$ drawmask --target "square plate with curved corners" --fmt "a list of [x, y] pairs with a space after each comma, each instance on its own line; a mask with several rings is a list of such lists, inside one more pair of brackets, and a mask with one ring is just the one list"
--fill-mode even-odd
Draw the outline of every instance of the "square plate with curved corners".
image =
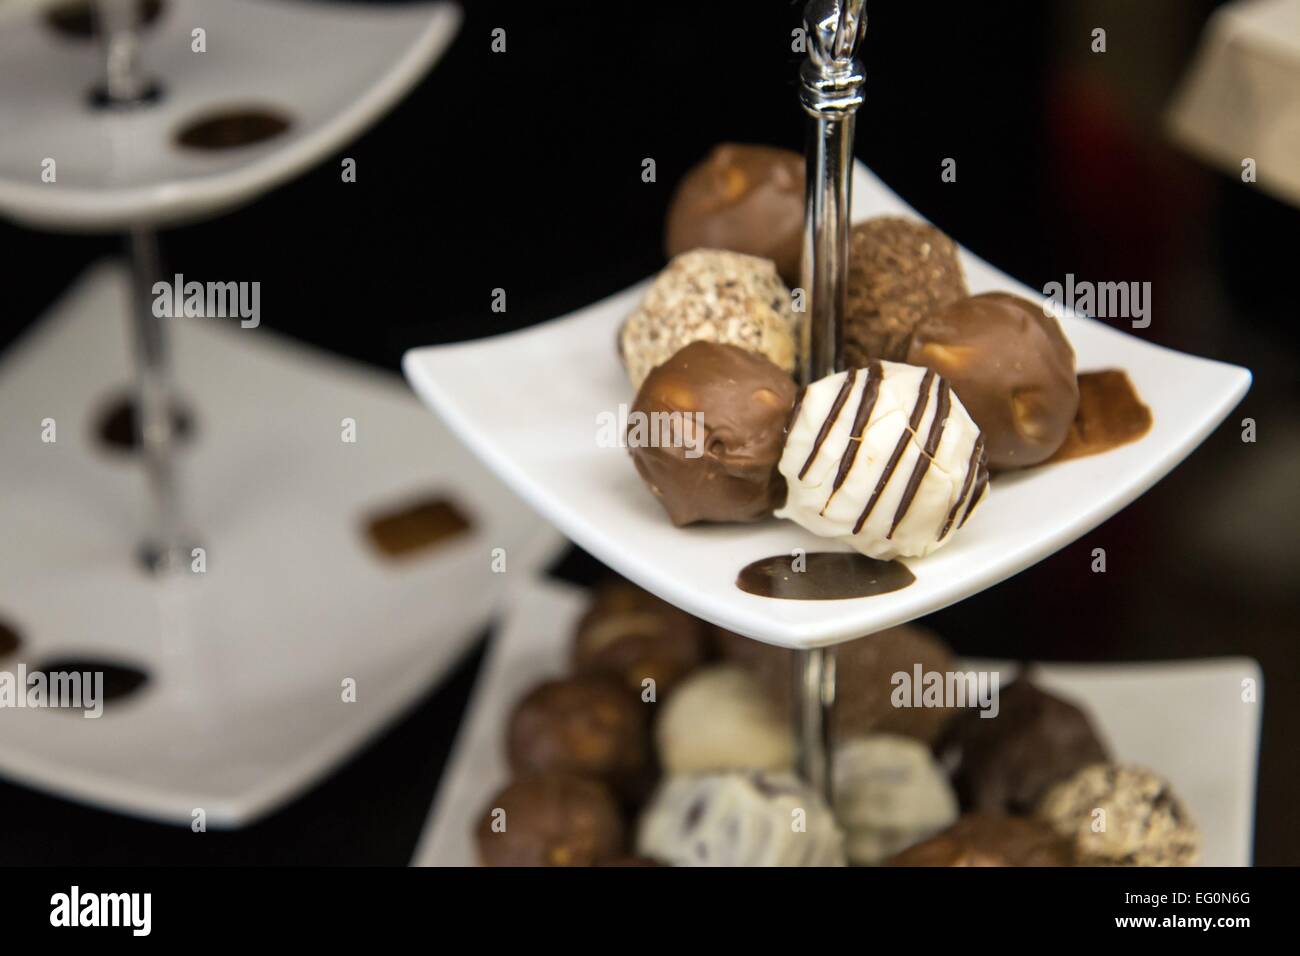
[[[844, 546], [776, 518], [754, 525], [673, 526], [639, 478], [624, 449], [598, 444], [598, 414], [615, 412], [634, 397], [613, 346], [617, 328], [646, 290], [643, 283], [566, 317], [516, 332], [476, 341], [413, 350], [404, 357], [404, 371], [417, 392], [497, 475], [571, 539], [621, 574], [673, 604], [725, 628], [770, 643], [803, 648], [836, 643], [897, 625], [968, 597], [1019, 572], [1088, 532], [1142, 494], [1190, 453], [1244, 396], [1252, 380], [1248, 370], [1165, 349], [1087, 318], [1067, 314], [1062, 324], [1076, 351], [1079, 370], [1123, 368], [1153, 412], [1154, 426], [1143, 439], [1105, 454], [1000, 476], [975, 518], [947, 546], [925, 558], [906, 561], [917, 581], [900, 591], [873, 597], [830, 601], [776, 601], [740, 591], [734, 584], [737, 573], [753, 560], [794, 550], [845, 550]], [[883, 214], [917, 215], [861, 164], [854, 179], [854, 221]], [[1042, 296], [963, 250], [962, 263], [972, 293], [1002, 290], [1033, 298]]]
[[[1251, 659], [1235, 657], [1205, 660], [1117, 664], [1034, 664], [1035, 682], [1083, 706], [1116, 759], [1149, 767], [1164, 776], [1186, 803], [1203, 836], [1202, 863], [1208, 866], [1242, 866], [1251, 864], [1261, 693], [1254, 703], [1242, 703], [1242, 680], [1262, 681], [1259, 665]], [[489, 800], [510, 778], [504, 745], [507, 718], [516, 701], [538, 682], [567, 672], [570, 658], [569, 637], [587, 602], [583, 591], [553, 582], [532, 582], [512, 593], [512, 606], [491, 646], [412, 863], [424, 866], [475, 866], [474, 829]], [[1013, 668], [991, 661], [964, 661], [962, 667], [1001, 671], [1004, 687]]]
[[[92, 268], [25, 337], [0, 356], [0, 615], [25, 641], [16, 654], [0, 658], [0, 673], [66, 658], [124, 663], [147, 671], [151, 679], [133, 696], [108, 705], [99, 720], [47, 709], [0, 709], [0, 776], [86, 803], [188, 826], [200, 807], [211, 827], [241, 827], [305, 791], [380, 731], [450, 669], [497, 612], [507, 588], [553, 559], [564, 539], [490, 475], [446, 429], [435, 425], [401, 380], [218, 317], [171, 319], [178, 390], [197, 422], [193, 436], [176, 453], [185, 510], [206, 551], [207, 571], [160, 581], [133, 560], [146, 510], [146, 486], [138, 459], [105, 450], [93, 435], [101, 410], [132, 381], [128, 336], [129, 276], [119, 265]], [[364, 531], [368, 520], [426, 496], [447, 498], [473, 522], [467, 532], [396, 560], [378, 555]], [[57, 423], [56, 442], [44, 444], [30, 425], [48, 417]], [[511, 574], [491, 573], [491, 552], [505, 548]], [[341, 691], [345, 678], [355, 680], [356, 700], [344, 703]], [[354, 421], [356, 442], [341, 442], [343, 419]]]

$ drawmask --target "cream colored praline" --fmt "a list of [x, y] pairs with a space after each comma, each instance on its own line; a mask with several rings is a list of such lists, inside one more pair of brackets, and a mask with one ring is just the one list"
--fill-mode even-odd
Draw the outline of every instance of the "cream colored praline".
[[737, 665], [721, 664], [697, 670], [676, 687], [664, 703], [655, 727], [655, 739], [661, 764], [669, 775], [738, 769], [783, 770], [793, 766], [795, 745], [788, 717], [776, 707], [758, 679]]
[[783, 370], [792, 373], [795, 367], [798, 318], [792, 307], [791, 294], [778, 275], [772, 260], [721, 250], [699, 249], [678, 255], [660, 272], [636, 310], [625, 321], [619, 333], [619, 350], [633, 387], [639, 389], [648, 374], [686, 345], [701, 340], [737, 346], [762, 355]]
[[662, 784], [641, 816], [637, 840], [637, 853], [666, 864], [680, 866], [756, 867], [761, 866], [844, 866], [843, 836], [822, 796], [790, 772], [734, 771], [723, 773], [671, 776]]
[[778, 469], [788, 483], [787, 503], [774, 514], [792, 520], [814, 534], [838, 539], [875, 560], [923, 556], [948, 543], [986, 496], [988, 472], [984, 437], [948, 383], [930, 370], [901, 363], [883, 361], [829, 375], [807, 386], [791, 423]]

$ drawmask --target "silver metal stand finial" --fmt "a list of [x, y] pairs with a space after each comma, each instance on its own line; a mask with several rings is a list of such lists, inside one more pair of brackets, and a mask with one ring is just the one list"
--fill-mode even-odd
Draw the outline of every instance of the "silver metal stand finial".
[[[801, 340], [802, 374], [806, 385], [840, 369], [842, 350], [841, 320], [845, 312], [855, 110], [861, 105], [865, 74], [856, 54], [866, 28], [865, 0], [809, 0], [804, 17], [810, 56], [801, 69], [801, 103], [812, 119], [806, 157], [806, 206], [802, 281], [808, 309]], [[795, 669], [795, 694], [800, 773], [833, 804], [831, 720], [836, 688], [834, 647], [800, 651]]]

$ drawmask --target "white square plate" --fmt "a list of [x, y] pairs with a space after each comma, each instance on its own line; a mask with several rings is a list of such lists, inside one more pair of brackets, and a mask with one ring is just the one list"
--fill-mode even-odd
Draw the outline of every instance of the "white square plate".
[[[634, 397], [614, 348], [617, 327], [644, 293], [644, 283], [570, 316], [514, 333], [476, 341], [413, 350], [404, 357], [405, 373], [419, 394], [496, 474], [567, 536], [613, 569], [664, 599], [718, 625], [765, 642], [794, 647], [826, 645], [870, 634], [937, 610], [1008, 578], [1086, 533], [1138, 497], [1191, 452], [1243, 397], [1252, 380], [1248, 370], [1164, 349], [1085, 318], [1068, 315], [1062, 324], [1074, 347], [1080, 369], [1124, 368], [1153, 413], [1155, 425], [1141, 440], [1108, 453], [998, 477], [978, 515], [950, 544], [927, 558], [906, 561], [917, 581], [903, 590], [866, 598], [830, 601], [779, 601], [741, 592], [735, 585], [736, 574], [752, 560], [793, 551], [844, 550], [845, 546], [774, 518], [756, 525], [673, 526], [636, 473], [625, 450], [598, 445], [598, 414], [615, 412]], [[917, 215], [860, 164], [854, 183], [854, 220], [882, 214]], [[963, 250], [962, 261], [972, 293], [1002, 290], [1033, 298], [1041, 296]]]
[[[1148, 766], [1168, 779], [1185, 801], [1203, 831], [1203, 865], [1242, 866], [1251, 864], [1258, 735], [1263, 690], [1254, 704], [1241, 703], [1241, 682], [1249, 677], [1262, 685], [1258, 663], [1243, 657], [1200, 661], [1106, 665], [1034, 665], [1035, 681], [1083, 705], [1117, 760]], [[587, 600], [586, 593], [566, 585], [539, 581], [514, 593], [512, 609], [492, 644], [412, 864], [434, 866], [474, 866], [477, 861], [473, 832], [488, 801], [510, 778], [504, 747], [506, 722], [515, 702], [537, 682], [567, 672], [571, 634]], [[990, 662], [968, 662], [970, 666], [1006, 672], [1015, 668]]]
[[[24, 635], [25, 646], [0, 662], [5, 673], [58, 658], [94, 658], [143, 667], [152, 678], [137, 694], [108, 706], [100, 720], [44, 709], [0, 708], [0, 776], [114, 810], [190, 825], [194, 808], [204, 809], [209, 826], [241, 827], [302, 792], [404, 711], [433, 680], [445, 674], [491, 619], [508, 585], [551, 560], [564, 541], [488, 472], [415, 401], [399, 377], [369, 370], [282, 339], [268, 328], [242, 329], [232, 319], [170, 319], [180, 394], [196, 416], [195, 436], [177, 451], [185, 510], [207, 552], [207, 573], [158, 580], [133, 559], [146, 514], [145, 480], [138, 459], [105, 451], [92, 435], [106, 402], [132, 381], [128, 330], [129, 276], [119, 264], [92, 268], [21, 341], [0, 356], [0, 603], [0, 617]], [[363, 532], [367, 518], [427, 495], [447, 497], [474, 522], [470, 530], [445, 545], [398, 560], [379, 558]], [[510, 574], [491, 573], [492, 549], [507, 551]], [[46, 417], [57, 422], [57, 442], [44, 444], [38, 430]], [[356, 421], [356, 443], [340, 442], [343, 417]], [[342, 702], [342, 679], [356, 680], [356, 702]]]

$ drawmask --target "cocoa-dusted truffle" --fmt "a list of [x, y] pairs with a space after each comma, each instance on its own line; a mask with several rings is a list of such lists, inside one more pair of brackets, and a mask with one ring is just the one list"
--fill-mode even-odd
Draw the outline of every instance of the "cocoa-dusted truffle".
[[517, 703], [508, 725], [507, 748], [511, 766], [517, 775], [548, 772], [562, 772], [604, 780], [622, 795], [633, 795], [646, 784], [649, 765], [648, 706], [619, 682], [602, 674], [550, 680], [539, 685]]
[[617, 804], [606, 787], [598, 781], [562, 774], [543, 774], [519, 778], [495, 795], [484, 810], [475, 835], [482, 866], [590, 866], [620, 858], [625, 849], [625, 829]]
[[844, 356], [847, 366], [864, 367], [873, 359], [905, 362], [913, 329], [926, 316], [968, 294], [954, 243], [943, 233], [922, 221], [893, 217], [879, 217], [860, 222], [851, 228], [847, 283], [847, 308], [844, 326]]
[[728, 143], [715, 147], [703, 161], [688, 171], [679, 184], [669, 207], [665, 235], [666, 253], [670, 257], [698, 248], [724, 249], [773, 260], [782, 279], [793, 287], [799, 284], [805, 205], [805, 163], [801, 154], [789, 150], [758, 145]]
[[1199, 861], [1200, 833], [1185, 806], [1161, 776], [1140, 767], [1096, 763], [1049, 789], [1036, 812], [1063, 837], [1072, 842], [1080, 865], [1119, 866], [1193, 866]]
[[[948, 673], [956, 667], [953, 653], [937, 635], [922, 626], [911, 624], [893, 628], [836, 646], [837, 695], [832, 717], [835, 737], [840, 740], [870, 734], [893, 734], [912, 737], [932, 746], [958, 711], [955, 707], [895, 707], [892, 698], [897, 688], [893, 675], [902, 673], [913, 679], [919, 667], [921, 673]], [[783, 713], [790, 713], [794, 650], [769, 645], [718, 629], [717, 640], [723, 655], [753, 670]]]
[[639, 388], [652, 370], [670, 359], [681, 347], [696, 341], [727, 343], [758, 353], [788, 373], [796, 367], [797, 320], [789, 292], [769, 260], [721, 250], [696, 250], [676, 256], [654, 281], [639, 307], [628, 317], [619, 334], [619, 351], [634, 388]]
[[638, 393], [629, 420], [627, 443], [637, 470], [677, 526], [703, 521], [754, 521], [766, 517], [784, 499], [785, 485], [776, 467], [785, 443], [785, 430], [797, 393], [793, 378], [763, 357], [735, 346], [709, 342], [695, 342], [683, 348], [651, 373]]
[[607, 673], [619, 678], [633, 691], [640, 695], [646, 679], [655, 681], [656, 696], [660, 699], [684, 676], [694, 669], [704, 658], [708, 626], [702, 621], [626, 581], [618, 581], [602, 587], [577, 626], [573, 649], [574, 669], [580, 673]]
[[1070, 866], [1072, 861], [1068, 842], [1059, 837], [1049, 826], [1036, 819], [980, 814], [967, 814], [942, 833], [903, 851], [887, 863], [893, 866], [973, 867]]
[[1046, 314], [1040, 304], [1005, 293], [989, 293], [959, 300], [922, 319], [914, 329], [907, 362], [931, 369], [948, 380], [985, 437], [989, 466], [996, 470], [1032, 466], [1049, 458], [1064, 442], [1079, 406], [1080, 393], [1076, 378], [1074, 353], [1057, 320]]
[[1084, 767], [1106, 759], [1106, 751], [1084, 712], [1073, 704], [1036, 687], [1023, 678], [1001, 691], [997, 716], [984, 718], [979, 711], [968, 711], [954, 721], [944, 747], [948, 759], [958, 762], [954, 782], [964, 808], [991, 813], [1027, 814], [1033, 812], [1046, 789]]

